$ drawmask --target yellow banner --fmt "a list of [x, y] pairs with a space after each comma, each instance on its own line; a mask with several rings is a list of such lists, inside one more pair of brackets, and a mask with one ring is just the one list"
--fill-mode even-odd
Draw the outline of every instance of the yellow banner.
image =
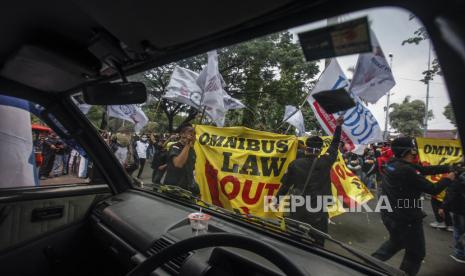
[[195, 169], [196, 182], [199, 183], [202, 200], [229, 209], [264, 217], [275, 217], [271, 212], [264, 213], [264, 196], [272, 196], [276, 194], [280, 186], [280, 181], [291, 161], [295, 159], [297, 150], [297, 140], [295, 136], [258, 131], [243, 127], [230, 127], [220, 128], [209, 126], [198, 125], [195, 127], [197, 141], [194, 147], [197, 157]]
[[[424, 138], [416, 138], [419, 156], [420, 161], [423, 166], [438, 165], [452, 165], [461, 162], [463, 157], [463, 151], [459, 140], [446, 139]], [[444, 175], [436, 175], [432, 176], [426, 176], [430, 181], [435, 182], [439, 181]], [[443, 201], [445, 194], [445, 190], [439, 194], [440, 195], [435, 196], [438, 200]]]
[[[338, 197], [342, 198], [343, 206], [336, 204], [329, 211], [329, 215], [331, 218], [344, 212], [344, 207], [349, 208], [351, 204], [357, 203], [360, 204], [367, 202], [373, 198], [372, 194], [355, 174], [347, 167], [341, 152], [339, 150], [337, 159], [332, 168], [330, 173], [332, 186], [332, 191], [333, 197]], [[324, 154], [328, 148], [332, 140], [332, 136], [323, 136], [324, 146], [321, 153]]]
[[[195, 127], [197, 141], [194, 147], [197, 157], [195, 169], [196, 182], [199, 183], [202, 200], [230, 210], [234, 210], [262, 217], [275, 218], [278, 214], [264, 211], [264, 196], [274, 196], [279, 189], [282, 177], [286, 171], [289, 164], [295, 159], [297, 150], [297, 137], [289, 135], [284, 135], [254, 130], [243, 127], [234, 127], [220, 128], [209, 126], [198, 125]], [[331, 178], [333, 195], [342, 197], [345, 207], [349, 207], [349, 200], [359, 203], [363, 203], [373, 198], [373, 196], [361, 181], [346, 166], [340, 152], [331, 172]], [[341, 206], [335, 206], [330, 212], [330, 216], [334, 216], [343, 212]], [[323, 137], [325, 144], [325, 152], [331, 141], [332, 137]]]

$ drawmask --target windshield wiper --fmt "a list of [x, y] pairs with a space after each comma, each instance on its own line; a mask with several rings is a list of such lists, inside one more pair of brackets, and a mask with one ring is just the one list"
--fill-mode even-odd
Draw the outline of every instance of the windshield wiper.
[[202, 203], [206, 207], [213, 210], [218, 211], [224, 214], [237, 218], [257, 223], [274, 228], [279, 226], [280, 224], [274, 220], [259, 217], [249, 214], [243, 214], [236, 210], [229, 210], [224, 208], [207, 202], [203, 200], [198, 196], [194, 195], [191, 191], [185, 189], [178, 186], [170, 185], [154, 185], [160, 192], [177, 198], [186, 199], [193, 201], [195, 203]]
[[334, 238], [329, 234], [319, 230], [307, 223], [288, 218], [284, 218], [286, 225], [286, 230], [291, 231], [297, 234], [302, 233], [304, 237], [312, 238], [308, 235], [311, 233], [318, 236], [330, 241], [338, 245], [350, 253], [369, 264], [381, 269], [386, 272], [390, 273], [399, 274], [397, 270], [394, 270], [387, 265], [380, 261], [374, 258], [356, 250], [342, 242]]
[[225, 209], [212, 204], [207, 202], [203, 200], [198, 196], [194, 195], [191, 191], [185, 189], [178, 186], [170, 185], [159, 185], [155, 184], [155, 188], [157, 188], [159, 192], [178, 199], [186, 199], [191, 201], [196, 204], [200, 202], [201, 203], [206, 207], [220, 212], [229, 214], [231, 211]]
[[285, 233], [292, 237], [297, 238], [301, 241], [309, 242], [314, 245], [315, 241], [310, 234], [316, 235], [332, 242], [338, 245], [350, 253], [369, 264], [381, 269], [385, 272], [397, 274], [397, 270], [393, 270], [388, 266], [382, 262], [354, 249], [342, 242], [335, 239], [329, 234], [319, 230], [307, 223], [284, 217], [276, 219], [269, 219], [260, 217], [250, 214], [242, 214], [238, 211], [233, 211], [214, 205], [203, 200], [189, 191], [178, 186], [168, 185], [156, 185], [160, 192], [179, 198], [187, 199], [191, 200], [195, 203], [200, 202], [208, 208], [226, 215], [249, 222], [259, 224], [265, 227], [268, 227], [278, 232]]

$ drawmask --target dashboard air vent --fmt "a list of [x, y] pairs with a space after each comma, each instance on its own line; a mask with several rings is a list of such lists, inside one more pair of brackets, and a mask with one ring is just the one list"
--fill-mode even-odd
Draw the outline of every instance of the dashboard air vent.
[[[184, 262], [190, 255], [190, 253], [187, 253], [173, 258], [164, 264], [163, 268], [170, 272], [175, 274], [179, 274], [181, 267]], [[156, 254], [165, 248], [173, 244], [173, 242], [164, 237], [162, 237], [154, 242], [154, 243], [147, 251], [147, 255], [151, 256]]]

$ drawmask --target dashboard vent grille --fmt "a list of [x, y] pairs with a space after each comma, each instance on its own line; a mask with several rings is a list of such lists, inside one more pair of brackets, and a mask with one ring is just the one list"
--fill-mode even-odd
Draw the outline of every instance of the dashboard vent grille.
[[99, 218], [101, 218], [103, 214], [103, 210], [107, 207], [123, 201], [122, 199], [115, 197], [99, 202], [94, 210], [94, 214]]
[[94, 214], [100, 219], [101, 218], [103, 214], [103, 210], [107, 207], [111, 205], [108, 202], [104, 201], [103, 201], [99, 203], [94, 210]]
[[[190, 255], [190, 253], [186, 253], [188, 254], [183, 254], [175, 257], [170, 260], [164, 264], [163, 268], [170, 272], [175, 274], [179, 274], [180, 272], [181, 267], [184, 262]], [[150, 256], [154, 255], [158, 253], [165, 248], [173, 244], [173, 242], [169, 240], [164, 237], [163, 237], [154, 242], [154, 244], [147, 250], [147, 254]]]

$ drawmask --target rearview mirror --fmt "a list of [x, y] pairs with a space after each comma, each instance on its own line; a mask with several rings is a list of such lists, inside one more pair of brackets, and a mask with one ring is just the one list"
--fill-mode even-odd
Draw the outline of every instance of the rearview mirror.
[[83, 98], [85, 103], [93, 105], [117, 105], [134, 104], [138, 104], [146, 102], [147, 98], [147, 94], [145, 85], [140, 82], [118, 82], [114, 83], [109, 83], [95, 84], [88, 86], [83, 89]]

